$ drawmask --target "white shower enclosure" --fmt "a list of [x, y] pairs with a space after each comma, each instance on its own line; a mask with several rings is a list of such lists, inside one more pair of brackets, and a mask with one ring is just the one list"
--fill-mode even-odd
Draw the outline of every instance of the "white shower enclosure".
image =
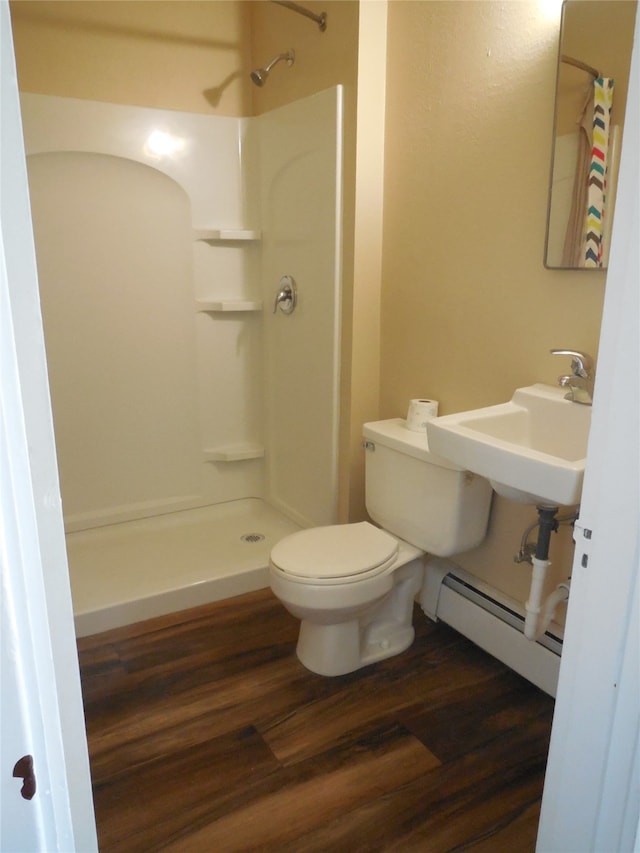
[[[41, 297], [77, 632], [83, 635], [268, 585], [267, 554], [279, 537], [302, 527], [336, 522], [339, 395], [342, 92], [339, 86], [258, 117], [235, 119], [31, 94], [21, 96]], [[273, 305], [284, 276], [296, 281], [296, 309], [287, 315]]]

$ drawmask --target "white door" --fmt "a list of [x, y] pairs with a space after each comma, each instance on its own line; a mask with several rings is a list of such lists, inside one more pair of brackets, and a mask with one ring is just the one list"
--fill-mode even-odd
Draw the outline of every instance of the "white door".
[[538, 853], [588, 853], [594, 851], [623, 853], [640, 850], [640, 618], [639, 610], [640, 532], [639, 409], [640, 405], [639, 298], [640, 277], [638, 240], [640, 229], [640, 18], [637, 19], [632, 61], [618, 193], [607, 282], [587, 465], [579, 523], [576, 527], [576, 551], [538, 841]]
[[[27, 186], [26, 170], [9, 12], [6, 0], [0, 0], [0, 575], [2, 586], [0, 605], [0, 683], [2, 700], [0, 734], [0, 849], [4, 851], [97, 851], [90, 779], [58, 481]], [[13, 776], [20, 769], [26, 777]]]

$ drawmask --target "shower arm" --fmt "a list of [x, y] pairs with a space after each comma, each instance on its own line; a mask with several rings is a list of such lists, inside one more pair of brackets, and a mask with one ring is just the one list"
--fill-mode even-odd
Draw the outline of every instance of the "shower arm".
[[323, 11], [319, 16], [297, 3], [286, 0], [272, 0], [276, 5], [280, 5], [309, 18], [316, 22], [323, 33], [326, 29], [326, 13]]

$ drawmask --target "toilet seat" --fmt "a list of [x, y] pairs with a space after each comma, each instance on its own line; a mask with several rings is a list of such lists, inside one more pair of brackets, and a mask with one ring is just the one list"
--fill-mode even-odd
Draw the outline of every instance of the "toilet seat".
[[398, 541], [391, 535], [367, 522], [306, 529], [286, 537], [274, 547], [271, 553], [271, 566], [291, 580], [301, 583], [347, 583], [365, 579], [382, 573], [395, 562], [399, 549]]

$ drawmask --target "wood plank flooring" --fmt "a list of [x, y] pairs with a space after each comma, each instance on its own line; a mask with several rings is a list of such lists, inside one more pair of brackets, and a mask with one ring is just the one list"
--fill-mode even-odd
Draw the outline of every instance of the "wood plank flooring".
[[416, 641], [406, 653], [349, 675], [330, 679], [309, 673], [294, 656], [298, 625], [267, 589], [80, 640], [79, 648], [100, 850], [189, 853], [354, 851], [517, 853], [534, 851], [554, 701], [443, 624], [433, 624], [416, 608]]

